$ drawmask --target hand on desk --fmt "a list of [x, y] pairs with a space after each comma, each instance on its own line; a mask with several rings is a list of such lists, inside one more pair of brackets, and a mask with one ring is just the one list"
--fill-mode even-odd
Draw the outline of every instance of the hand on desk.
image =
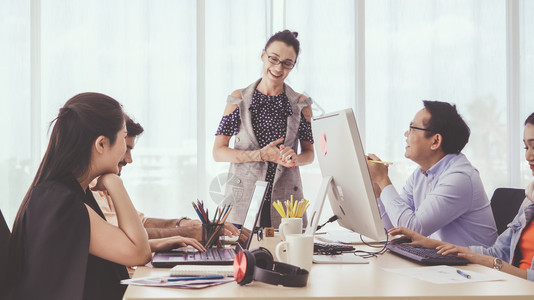
[[389, 230], [388, 234], [392, 236], [401, 235], [412, 240], [411, 244], [415, 245], [419, 245], [430, 248], [435, 248], [439, 246], [447, 245], [448, 243], [426, 237], [410, 229], [403, 227], [396, 227]]
[[156, 239], [150, 239], [149, 241], [152, 252], [159, 251], [165, 251], [170, 250], [175, 248], [184, 247], [189, 245], [203, 252], [206, 250], [200, 242], [193, 238], [189, 238], [178, 236], [173, 237], [162, 238]]
[[233, 224], [229, 222], [225, 222], [224, 227], [224, 235], [228, 236], [229, 237], [237, 236], [241, 233], [240, 232]]
[[[182, 232], [181, 235], [191, 237], [197, 240], [197, 241], [201, 241], [202, 237], [202, 223], [198, 220], [182, 220], [178, 229]], [[239, 235], [239, 231], [231, 222], [226, 222], [224, 225], [224, 229], [220, 230], [220, 235], [225, 235], [231, 237]]]
[[445, 255], [453, 255], [465, 258], [471, 263], [482, 264], [483, 266], [488, 259], [486, 255], [478, 254], [473, 252], [467, 247], [460, 246], [448, 243], [444, 243], [444, 244], [436, 247], [439, 253]]
[[467, 247], [460, 246], [437, 240], [426, 237], [412, 230], [408, 229], [404, 227], [397, 227], [389, 230], [388, 233], [393, 236], [397, 235], [401, 235], [412, 240], [411, 244], [424, 246], [430, 248], [435, 248], [439, 254], [448, 255], [453, 255], [465, 258], [472, 263], [481, 263], [477, 260], [481, 259], [480, 255], [473, 252]]
[[242, 228], [242, 234], [239, 238], [238, 242], [241, 243], [246, 242], [249, 238], [252, 233], [252, 231], [247, 228], [243, 227]]

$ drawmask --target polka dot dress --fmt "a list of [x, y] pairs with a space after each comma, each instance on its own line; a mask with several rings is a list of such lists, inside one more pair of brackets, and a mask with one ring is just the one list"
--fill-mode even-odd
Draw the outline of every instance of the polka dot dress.
[[[288, 98], [284, 92], [276, 96], [268, 96], [263, 94], [257, 90], [254, 91], [250, 108], [252, 125], [254, 133], [261, 148], [281, 137], [286, 137], [287, 123], [288, 117], [293, 114]], [[221, 121], [217, 130], [216, 135], [223, 135], [227, 136], [236, 135], [239, 131], [239, 127], [241, 123], [239, 112], [239, 107], [232, 113], [222, 117]], [[270, 211], [272, 188], [276, 171], [277, 164], [268, 161], [268, 167], [265, 181], [271, 182], [268, 189], [265, 204], [266, 209], [262, 209], [261, 226], [271, 226]], [[311, 124], [301, 115], [298, 133], [298, 139], [313, 142], [313, 138], [311, 128]]]

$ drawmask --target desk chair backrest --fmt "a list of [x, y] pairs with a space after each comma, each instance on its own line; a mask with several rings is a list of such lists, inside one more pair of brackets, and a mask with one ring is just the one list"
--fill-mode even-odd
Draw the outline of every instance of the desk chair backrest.
[[4, 275], [6, 274], [8, 259], [10, 231], [9, 229], [0, 209], [0, 286], [4, 286]]
[[507, 188], [497, 188], [494, 193], [491, 199], [491, 206], [499, 235], [507, 229], [507, 225], [513, 220], [517, 213], [522, 203], [525, 198], [525, 189]]

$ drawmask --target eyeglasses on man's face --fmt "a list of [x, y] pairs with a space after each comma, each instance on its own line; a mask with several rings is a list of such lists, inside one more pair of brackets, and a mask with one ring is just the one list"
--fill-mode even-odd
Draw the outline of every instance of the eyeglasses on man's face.
[[423, 131], [432, 132], [430, 129], [418, 127], [410, 125], [409, 128], [408, 133], [412, 133], [415, 130], [419, 130]]
[[293, 68], [294, 67], [294, 63], [290, 61], [287, 60], [281, 61], [278, 57], [274, 56], [269, 56], [268, 54], [268, 60], [271, 64], [275, 65], [282, 64], [282, 67], [289, 70]]

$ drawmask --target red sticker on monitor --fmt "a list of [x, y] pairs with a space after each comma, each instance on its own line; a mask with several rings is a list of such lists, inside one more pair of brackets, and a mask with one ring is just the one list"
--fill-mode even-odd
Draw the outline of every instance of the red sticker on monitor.
[[324, 155], [326, 156], [327, 152], [327, 141], [326, 134], [322, 133], [320, 137], [320, 143], [321, 149]]

